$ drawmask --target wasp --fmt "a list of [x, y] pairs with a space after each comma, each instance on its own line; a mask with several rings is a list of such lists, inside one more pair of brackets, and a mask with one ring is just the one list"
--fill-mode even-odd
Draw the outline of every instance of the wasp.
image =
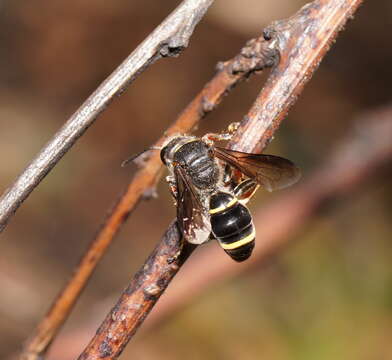
[[[260, 186], [269, 191], [285, 188], [297, 182], [300, 177], [300, 170], [290, 160], [277, 156], [262, 154], [253, 154], [236, 151], [216, 146], [214, 142], [230, 140], [240, 123], [229, 124], [227, 131], [221, 134], [209, 133], [200, 138], [195, 136], [179, 134], [170, 137], [161, 148], [152, 148], [148, 150], [160, 150], [160, 156], [163, 163], [169, 169], [169, 174], [166, 178], [176, 204], [178, 224], [185, 240], [193, 244], [202, 244], [212, 239], [216, 239], [225, 252], [234, 260], [240, 262], [249, 258], [255, 245], [256, 234], [251, 215], [246, 205]], [[145, 151], [125, 161], [123, 165], [129, 163]]]
[[200, 137], [178, 134], [168, 139], [161, 149], [160, 155], [163, 163], [169, 169], [169, 175], [166, 179], [176, 203], [178, 224], [185, 240], [193, 244], [202, 244], [212, 239], [216, 239], [225, 252], [234, 260], [239, 262], [248, 259], [255, 245], [256, 234], [251, 215], [246, 204], [254, 194], [259, 186], [269, 191], [285, 188], [297, 182], [300, 176], [300, 170], [291, 161], [281, 157], [270, 155], [245, 153], [216, 146], [215, 142], [225, 140], [229, 141], [240, 123], [232, 123], [224, 134], [216, 134], [210, 133]]

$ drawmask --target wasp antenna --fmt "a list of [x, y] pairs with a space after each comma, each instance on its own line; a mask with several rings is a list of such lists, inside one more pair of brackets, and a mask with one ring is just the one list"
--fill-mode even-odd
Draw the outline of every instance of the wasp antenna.
[[152, 150], [161, 150], [161, 148], [159, 147], [153, 147], [146, 149], [138, 153], [133, 155], [127, 159], [125, 160], [121, 163], [121, 167], [124, 167], [128, 165], [134, 161], [139, 157], [145, 153], [146, 152]]

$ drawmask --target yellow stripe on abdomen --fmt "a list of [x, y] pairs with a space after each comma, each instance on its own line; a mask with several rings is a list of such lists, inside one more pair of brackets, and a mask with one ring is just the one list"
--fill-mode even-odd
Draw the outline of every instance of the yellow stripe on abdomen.
[[220, 242], [221, 247], [226, 250], [229, 250], [236, 249], [255, 240], [255, 229], [253, 229], [251, 233], [244, 238], [235, 242], [228, 244], [226, 244], [222, 242]]
[[237, 198], [234, 197], [230, 202], [223, 206], [217, 208], [211, 209], [209, 211], [210, 214], [215, 214], [221, 212], [222, 212], [227, 209], [231, 207], [237, 203], [238, 202]]

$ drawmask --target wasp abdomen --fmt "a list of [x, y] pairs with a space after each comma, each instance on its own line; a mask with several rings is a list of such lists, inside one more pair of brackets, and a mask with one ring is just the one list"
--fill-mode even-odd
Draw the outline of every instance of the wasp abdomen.
[[228, 193], [219, 192], [211, 196], [210, 201], [210, 212], [211, 229], [213, 234], [227, 254], [237, 261], [245, 261], [251, 254], [255, 244], [255, 230], [253, 226], [252, 219], [248, 209], [238, 201], [236, 197]]

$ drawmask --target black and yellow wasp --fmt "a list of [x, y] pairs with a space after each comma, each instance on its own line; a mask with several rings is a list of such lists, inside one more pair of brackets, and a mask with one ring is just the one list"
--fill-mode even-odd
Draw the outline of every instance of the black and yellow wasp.
[[201, 138], [187, 135], [176, 135], [168, 139], [161, 149], [161, 160], [169, 169], [167, 180], [176, 203], [178, 224], [186, 241], [195, 244], [201, 244], [211, 239], [216, 239], [227, 254], [236, 261], [246, 260], [251, 254], [255, 244], [255, 230], [250, 213], [245, 205], [253, 195], [259, 186], [269, 191], [285, 188], [297, 182], [300, 176], [300, 171], [292, 162], [284, 158], [272, 155], [244, 153], [215, 146], [215, 141], [229, 140], [237, 127], [238, 123], [230, 124], [227, 132], [223, 134], [207, 134]]

